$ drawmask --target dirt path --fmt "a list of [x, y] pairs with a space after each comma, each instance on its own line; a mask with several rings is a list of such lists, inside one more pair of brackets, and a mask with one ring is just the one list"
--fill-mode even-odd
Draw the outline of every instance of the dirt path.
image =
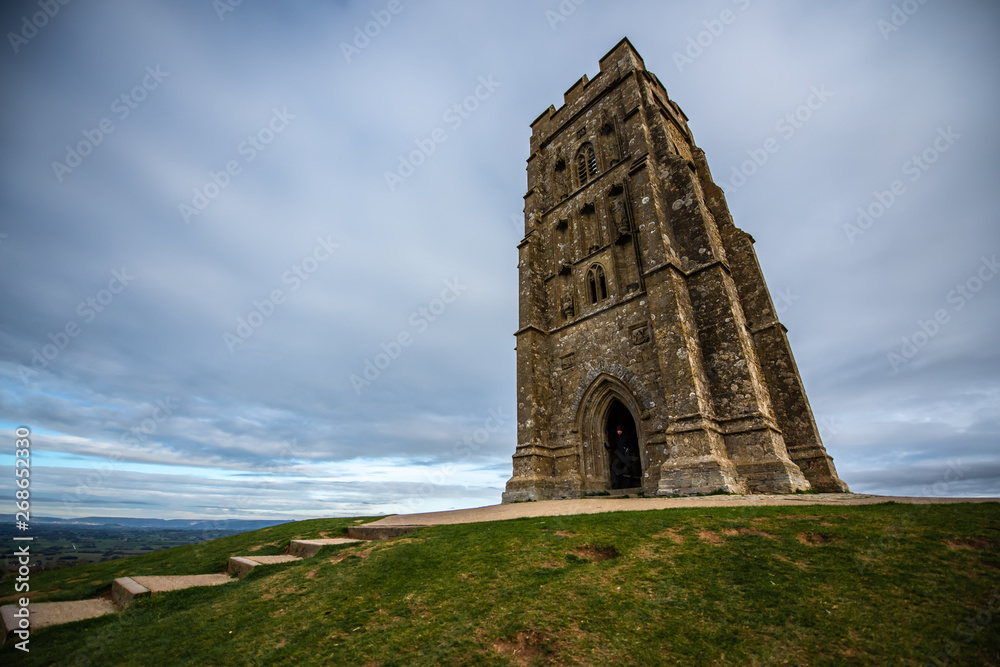
[[423, 526], [483, 522], [527, 517], [556, 516], [623, 511], [702, 507], [839, 505], [861, 505], [893, 502], [911, 504], [940, 504], [1000, 502], [1000, 498], [897, 497], [860, 494], [803, 494], [799, 495], [726, 495], [666, 498], [594, 498], [529, 502], [448, 511], [393, 515], [366, 525], [371, 526]]

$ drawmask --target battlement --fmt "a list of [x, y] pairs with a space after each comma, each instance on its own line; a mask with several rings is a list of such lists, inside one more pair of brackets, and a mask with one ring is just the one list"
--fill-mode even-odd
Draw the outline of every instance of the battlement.
[[609, 88], [623, 77], [636, 70], [646, 72], [645, 63], [635, 48], [626, 36], [599, 61], [600, 71], [592, 80], [585, 74], [564, 93], [564, 104], [557, 109], [552, 105], [531, 123], [532, 130], [531, 147], [533, 152], [572, 117], [602, 95]]

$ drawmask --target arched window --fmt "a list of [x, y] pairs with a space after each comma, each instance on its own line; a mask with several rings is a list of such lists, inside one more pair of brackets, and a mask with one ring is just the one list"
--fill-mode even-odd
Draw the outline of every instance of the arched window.
[[598, 173], [598, 168], [596, 156], [593, 146], [589, 142], [581, 146], [577, 154], [576, 160], [577, 164], [577, 173], [580, 186], [584, 185]]
[[595, 304], [608, 298], [607, 284], [604, 270], [602, 266], [598, 264], [591, 267], [588, 272], [587, 277], [588, 290], [591, 304]]

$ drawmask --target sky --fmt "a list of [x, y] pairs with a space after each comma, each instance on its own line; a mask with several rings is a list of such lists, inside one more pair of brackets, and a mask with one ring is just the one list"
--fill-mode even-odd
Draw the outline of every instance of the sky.
[[522, 237], [530, 125], [626, 35], [683, 110], [740, 227], [754, 236], [762, 269], [788, 334], [821, 434], [842, 478], [858, 493], [1000, 497], [1000, 272], [998, 81], [1000, 6], [992, 2], [714, 0], [706, 2], [559, 0], [490, 2], [197, 0], [150, 2], [8, 1], [0, 12], [3, 103], [0, 112], [0, 441], [0, 494], [13, 508], [15, 428], [31, 428], [31, 511], [46, 516], [290, 519], [440, 510], [499, 503], [516, 444], [514, 332], [517, 328], [517, 244]]

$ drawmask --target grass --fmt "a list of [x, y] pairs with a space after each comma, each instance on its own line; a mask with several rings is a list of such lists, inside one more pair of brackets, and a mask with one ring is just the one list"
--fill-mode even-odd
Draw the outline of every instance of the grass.
[[[270, 555], [281, 553], [291, 540], [306, 537], [341, 536], [348, 526], [371, 521], [376, 518], [355, 519], [354, 518], [313, 520], [289, 523], [200, 543], [155, 551], [143, 555], [31, 574], [32, 600], [36, 602], [75, 600], [99, 596], [110, 591], [110, 583], [117, 577], [140, 575], [179, 575], [200, 574], [223, 571], [230, 556], [251, 554]], [[14, 588], [14, 574], [6, 576], [0, 588], [0, 604], [7, 604], [17, 598]]]
[[[190, 589], [141, 601], [124, 614], [33, 632], [30, 654], [15, 654], [10, 645], [0, 650], [0, 661], [29, 665], [523, 665], [540, 664], [627, 665], [921, 665], [929, 663], [1000, 665], [1000, 504], [886, 505], [685, 509], [541, 518], [426, 528], [391, 541], [327, 548], [309, 560], [257, 569], [245, 579], [219, 587]], [[146, 573], [170, 563], [175, 573], [220, 571], [227, 557], [266, 544], [258, 553], [279, 552], [290, 538], [339, 534], [352, 520], [319, 520], [285, 525], [133, 558], [33, 576], [33, 587], [53, 597], [103, 592], [98, 578]]]

